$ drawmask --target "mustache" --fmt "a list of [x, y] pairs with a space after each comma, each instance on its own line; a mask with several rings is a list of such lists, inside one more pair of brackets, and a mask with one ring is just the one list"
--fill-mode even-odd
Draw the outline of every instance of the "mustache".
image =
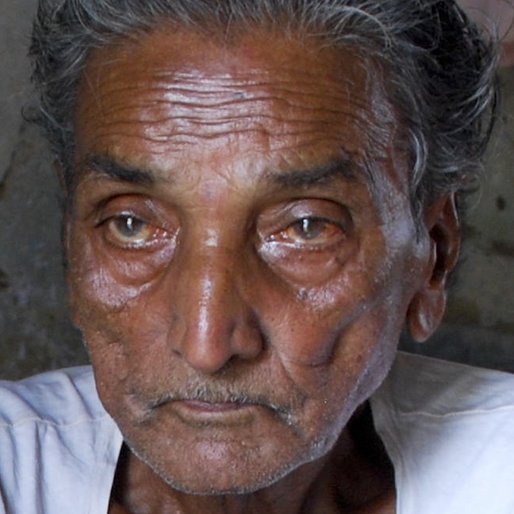
[[251, 405], [260, 406], [268, 409], [290, 424], [294, 412], [305, 403], [306, 397], [298, 390], [291, 391], [276, 387], [269, 380], [263, 384], [259, 380], [259, 386], [246, 383], [201, 377], [188, 377], [188, 379], [180, 380], [174, 380], [166, 385], [164, 390], [157, 392], [144, 392], [140, 390], [131, 390], [131, 396], [137, 398], [139, 403], [143, 403], [146, 411], [150, 412], [165, 404], [177, 401], [195, 401], [214, 404], [234, 403], [241, 405]]
[[177, 391], [169, 391], [161, 395], [150, 402], [151, 407], [157, 407], [165, 403], [176, 401], [197, 401], [215, 404], [232, 403], [265, 406], [277, 411], [286, 411], [290, 410], [290, 405], [284, 405], [270, 399], [267, 395], [263, 395], [241, 391], [237, 389], [224, 387], [222, 388], [206, 384], [195, 384], [197, 385], [188, 386]]

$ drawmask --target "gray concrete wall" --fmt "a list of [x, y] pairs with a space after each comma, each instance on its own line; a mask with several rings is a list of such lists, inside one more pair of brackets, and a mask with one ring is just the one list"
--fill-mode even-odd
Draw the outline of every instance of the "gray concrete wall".
[[32, 374], [41, 370], [87, 362], [86, 356], [78, 335], [68, 320], [60, 245], [60, 220], [57, 182], [53, 173], [49, 153], [37, 129], [22, 121], [20, 111], [30, 97], [29, 66], [26, 57], [32, 16], [36, 6], [36, 0], [0, 0], [0, 118], [2, 130], [0, 134], [0, 378], [12, 378]]
[[[28, 375], [41, 370], [88, 362], [78, 335], [68, 322], [63, 273], [61, 262], [59, 194], [48, 151], [37, 130], [22, 121], [19, 112], [29, 95], [27, 62], [24, 57], [28, 41], [29, 21], [35, 6], [35, 0], [0, 0], [0, 117], [2, 129], [0, 136], [0, 378], [13, 378]], [[475, 199], [466, 227], [467, 238], [458, 282], [453, 290], [445, 322], [438, 334], [429, 342], [419, 346], [404, 340], [403, 346], [412, 351], [514, 371], [514, 299], [513, 276], [514, 248], [514, 185], [512, 169], [514, 165], [514, 67], [502, 70], [505, 101], [501, 124], [487, 164], [488, 179]]]
[[411, 351], [467, 362], [476, 363], [484, 366], [514, 371], [514, 66], [502, 69], [500, 73], [503, 97], [501, 114], [496, 133], [489, 151], [484, 180], [480, 191], [471, 198], [469, 215], [464, 225], [464, 240], [461, 262], [456, 278], [457, 282], [450, 291], [449, 303], [443, 327], [424, 345], [408, 344], [404, 346]]

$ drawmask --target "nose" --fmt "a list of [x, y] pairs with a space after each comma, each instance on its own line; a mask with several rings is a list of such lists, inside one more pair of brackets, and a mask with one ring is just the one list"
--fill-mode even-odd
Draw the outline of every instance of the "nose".
[[174, 260], [172, 273], [174, 277], [169, 297], [171, 310], [168, 344], [174, 352], [178, 354], [193, 368], [204, 373], [213, 374], [223, 369], [228, 362], [235, 359], [251, 360], [257, 357], [263, 349], [263, 340], [255, 312], [242, 291], [247, 288], [244, 283], [244, 268], [240, 265], [235, 251], [217, 246], [198, 250], [198, 245], [193, 245], [189, 250], [182, 249]]

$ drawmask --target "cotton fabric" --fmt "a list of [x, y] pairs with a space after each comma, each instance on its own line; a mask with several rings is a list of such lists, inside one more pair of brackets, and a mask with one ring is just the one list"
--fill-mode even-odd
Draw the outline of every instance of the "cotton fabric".
[[[397, 514], [514, 514], [514, 375], [399, 353], [389, 376], [370, 400], [376, 428], [383, 441], [395, 468], [397, 492]], [[122, 444], [122, 437], [114, 422], [102, 407], [97, 395], [91, 368], [86, 366], [50, 372], [17, 382], [0, 382], [0, 514], [106, 514], [118, 457]]]

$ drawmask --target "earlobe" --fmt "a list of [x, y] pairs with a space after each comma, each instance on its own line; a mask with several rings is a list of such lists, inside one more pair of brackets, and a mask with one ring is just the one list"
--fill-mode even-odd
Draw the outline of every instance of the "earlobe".
[[437, 328], [441, 322], [446, 308], [446, 292], [444, 288], [436, 290], [424, 290], [416, 293], [409, 306], [407, 314], [407, 323], [411, 337], [415, 342], [423, 342], [429, 338]]
[[433, 203], [426, 211], [424, 219], [425, 226], [428, 234], [430, 247], [424, 272], [424, 280], [412, 299], [407, 312], [407, 323], [411, 336], [415, 341], [422, 342], [429, 338], [440, 324], [446, 308], [448, 277], [457, 264], [460, 248], [460, 230], [459, 221], [454, 194], [450, 194]]

